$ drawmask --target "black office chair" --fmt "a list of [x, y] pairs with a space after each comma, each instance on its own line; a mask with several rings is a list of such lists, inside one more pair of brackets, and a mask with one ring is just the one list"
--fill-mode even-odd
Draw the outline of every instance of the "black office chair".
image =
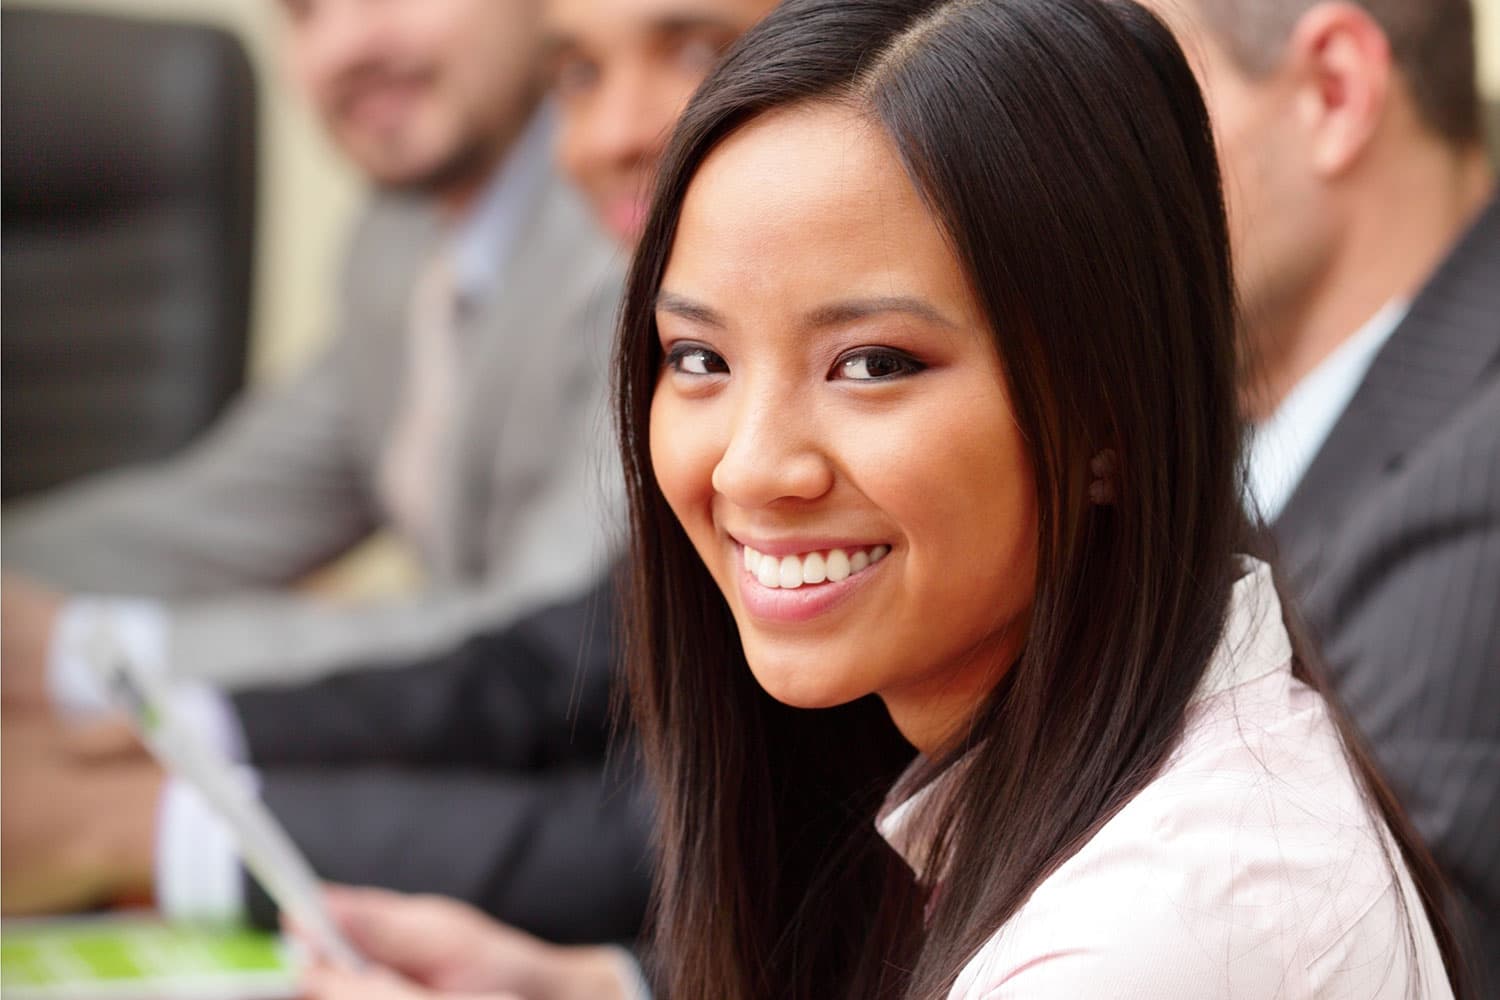
[[253, 74], [244, 50], [230, 34], [214, 28], [7, 5], [0, 17], [4, 75], [0, 161], [3, 165], [3, 226], [0, 230], [0, 462], [0, 490], [7, 499], [113, 466], [163, 456], [179, 448], [209, 422], [243, 383], [251, 297], [255, 196], [256, 96]]

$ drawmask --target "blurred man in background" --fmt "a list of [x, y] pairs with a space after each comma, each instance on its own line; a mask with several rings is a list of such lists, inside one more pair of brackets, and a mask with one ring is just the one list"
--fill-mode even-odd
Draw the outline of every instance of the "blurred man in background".
[[1244, 407], [1254, 426], [1249, 469], [1253, 502], [1272, 529], [1294, 592], [1342, 696], [1403, 803], [1457, 890], [1463, 914], [1494, 988], [1500, 987], [1500, 608], [1500, 214], [1482, 138], [1472, 15], [1467, 0], [1150, 0], [1179, 30], [1201, 76], [1220, 147], [1249, 352], [1243, 385]]
[[[616, 487], [604, 411], [609, 335], [618, 290], [620, 251], [598, 233], [583, 202], [550, 168], [557, 115], [545, 106], [539, 0], [283, 0], [287, 62], [338, 146], [375, 186], [344, 265], [338, 331], [320, 358], [286, 385], [248, 397], [203, 440], [176, 461], [87, 483], [4, 515], [5, 564], [81, 594], [136, 594], [62, 599], [14, 578], [3, 589], [7, 910], [68, 909], [151, 887], [154, 851], [176, 860], [156, 872], [158, 900], [172, 914], [220, 917], [243, 910], [244, 892], [228, 837], [198, 799], [135, 752], [101, 762], [67, 752], [80, 739], [51, 720], [100, 712], [108, 701], [89, 661], [99, 629], [109, 627], [140, 668], [237, 684], [436, 656], [475, 632], [592, 588], [606, 568]], [[440, 842], [417, 860], [402, 857], [400, 823], [373, 823], [371, 807], [418, 812], [425, 803], [406, 774], [350, 776], [325, 795], [299, 775], [298, 736], [340, 732], [337, 704], [296, 732], [236, 718], [208, 689], [191, 689], [181, 702], [211, 739], [236, 755], [264, 751], [284, 769], [265, 789], [290, 827], [330, 855], [410, 885], [431, 874]], [[542, 873], [606, 853], [570, 854], [571, 844], [543, 841], [555, 854], [531, 852], [539, 829], [603, 809], [598, 736], [547, 760], [590, 773], [508, 784], [494, 804], [498, 859]], [[342, 607], [290, 589], [299, 579], [384, 525], [421, 556], [429, 586], [411, 600]], [[449, 861], [445, 885], [481, 892], [540, 929], [591, 934], [595, 924], [558, 926], [542, 891], [492, 868], [476, 872]], [[641, 881], [626, 888], [625, 919], [600, 906], [603, 927], [634, 926], [640, 907]], [[580, 654], [576, 636], [560, 671], [568, 682]], [[409, 729], [432, 714], [404, 704]], [[360, 829], [366, 849], [339, 836]]]
[[[449, 654], [403, 669], [352, 673], [300, 688], [243, 691], [227, 703], [196, 693], [188, 701], [210, 701], [203, 728], [222, 748], [260, 769], [261, 793], [322, 875], [337, 881], [361, 882], [450, 894], [553, 940], [624, 939], [633, 934], [644, 907], [648, 878], [649, 808], [633, 784], [626, 754], [617, 769], [602, 765], [614, 657], [608, 587], [475, 639]], [[46, 766], [10, 773], [13, 755], [6, 753], [6, 870], [26, 873], [14, 903], [32, 910], [76, 906], [125, 887], [157, 887], [158, 901], [177, 913], [228, 917], [248, 904], [257, 916], [269, 916], [268, 901], [242, 877], [226, 834], [183, 787], [169, 787], [156, 808], [160, 770], [137, 754], [108, 757], [74, 736], [75, 747], [40, 756]], [[774, 5], [773, 0], [548, 0], [544, 50], [558, 106], [557, 157], [603, 224], [626, 248], [639, 236], [657, 158], [679, 111], [727, 46]], [[180, 887], [194, 881], [228, 888], [215, 899], [195, 899]], [[113, 838], [91, 821], [106, 802], [114, 813]], [[434, 939], [401, 928], [396, 935], [420, 950]]]
[[[315, 676], [378, 660], [409, 660], [590, 586], [608, 562], [610, 526], [618, 502], [603, 411], [609, 334], [618, 290], [618, 251], [598, 236], [583, 204], [549, 169], [554, 117], [541, 108], [540, 0], [283, 0], [288, 64], [338, 146], [377, 189], [353, 236], [340, 284], [336, 335], [305, 372], [272, 390], [251, 394], [187, 453], [163, 465], [108, 475], [5, 512], [4, 652], [8, 701], [54, 699], [81, 709], [98, 702], [82, 649], [101, 621], [109, 618], [140, 659], [177, 676], [197, 676], [232, 685]], [[417, 555], [427, 579], [419, 595], [372, 604], [340, 604], [293, 590], [300, 579], [387, 527]]]
[[680, 111], [731, 43], [774, 8], [777, 0], [545, 0], [544, 41], [552, 92], [561, 110], [556, 155], [560, 166], [589, 203], [597, 219], [622, 245], [634, 248], [648, 211], [657, 163]]

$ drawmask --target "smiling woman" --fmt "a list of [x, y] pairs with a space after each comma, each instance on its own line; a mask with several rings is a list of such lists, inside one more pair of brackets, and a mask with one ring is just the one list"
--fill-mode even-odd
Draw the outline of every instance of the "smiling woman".
[[734, 998], [1190, 996], [1448, 998], [1454, 959], [1430, 860], [1324, 691], [1312, 652], [1287, 634], [1269, 568], [1245, 555], [1234, 387], [1234, 299], [1223, 205], [1206, 114], [1188, 65], [1163, 25], [1132, 3], [1093, 0], [790, 0], [739, 44], [690, 104], [667, 153], [627, 292], [617, 356], [618, 414], [634, 524], [630, 662], [634, 715], [663, 796], [658, 925], [669, 995]]
[[751, 671], [773, 698], [800, 707], [830, 707], [878, 691], [903, 734], [923, 750], [936, 750], [1016, 655], [1031, 602], [1037, 532], [1034, 478], [984, 313], [950, 243], [914, 187], [888, 137], [861, 110], [840, 104], [821, 103], [768, 113], [736, 132], [709, 154], [687, 193], [655, 312], [664, 363], [650, 418], [656, 479], [733, 611]]

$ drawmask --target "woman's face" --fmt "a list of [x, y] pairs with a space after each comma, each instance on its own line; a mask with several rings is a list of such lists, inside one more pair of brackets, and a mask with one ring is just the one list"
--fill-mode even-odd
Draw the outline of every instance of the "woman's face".
[[1033, 597], [1037, 525], [1033, 468], [1015, 422], [992, 336], [959, 261], [909, 179], [883, 131], [846, 107], [822, 105], [773, 112], [736, 133], [709, 155], [689, 187], [655, 313], [665, 358], [651, 410], [651, 455], [661, 489], [730, 604], [753, 675], [774, 698], [799, 707], [830, 707], [878, 692], [908, 740], [931, 751], [961, 724], [1016, 657]]

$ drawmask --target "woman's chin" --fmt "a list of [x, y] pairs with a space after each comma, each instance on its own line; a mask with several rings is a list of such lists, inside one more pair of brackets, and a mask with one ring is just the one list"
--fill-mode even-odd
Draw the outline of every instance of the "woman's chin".
[[791, 707], [805, 709], [831, 708], [857, 700], [870, 692], [864, 690], [852, 690], [848, 684], [841, 684], [803, 664], [765, 664], [758, 666], [752, 659], [751, 672], [763, 690], [775, 700]]

